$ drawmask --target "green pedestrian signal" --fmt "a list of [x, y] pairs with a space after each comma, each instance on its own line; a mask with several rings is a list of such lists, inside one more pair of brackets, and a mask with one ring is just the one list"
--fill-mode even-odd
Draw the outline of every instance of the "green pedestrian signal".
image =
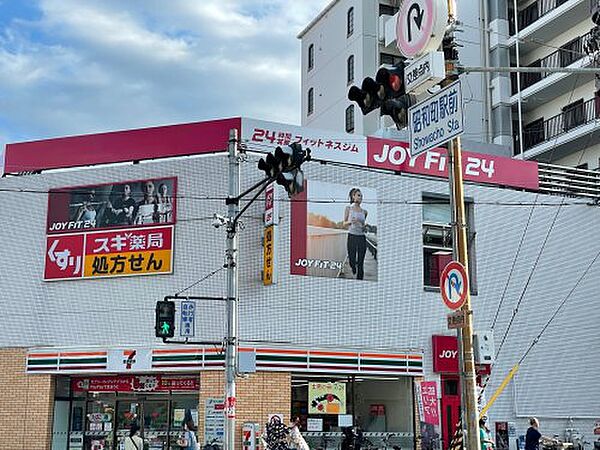
[[156, 309], [155, 336], [159, 338], [170, 338], [174, 337], [175, 327], [175, 303], [167, 300], [163, 300], [156, 303]]

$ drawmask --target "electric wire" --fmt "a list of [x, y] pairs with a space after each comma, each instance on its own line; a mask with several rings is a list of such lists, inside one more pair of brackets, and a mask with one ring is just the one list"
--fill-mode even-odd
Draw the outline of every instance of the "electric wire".
[[561, 302], [550, 317], [541, 330], [524, 353], [519, 360], [518, 364], [522, 363], [547, 329], [555, 318], [556, 318], [566, 303], [597, 260], [600, 258], [600, 250], [588, 265], [569, 292]]
[[184, 292], [196, 286], [215, 275], [216, 274], [225, 269], [225, 266], [224, 266], [214, 270], [190, 285], [183, 289], [182, 289], [173, 295], [178, 296]]

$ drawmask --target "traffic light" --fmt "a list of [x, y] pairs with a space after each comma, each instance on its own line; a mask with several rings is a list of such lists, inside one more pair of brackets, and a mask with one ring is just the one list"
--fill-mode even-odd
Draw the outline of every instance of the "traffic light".
[[294, 143], [284, 148], [278, 146], [275, 150], [273, 154], [269, 153], [265, 158], [261, 158], [258, 163], [258, 168], [263, 171], [270, 178], [285, 188], [290, 197], [298, 193], [303, 191], [304, 177], [301, 167], [303, 162], [310, 160], [310, 149], [303, 150], [301, 144]]
[[376, 109], [380, 109], [380, 116], [388, 115], [392, 118], [398, 129], [406, 127], [407, 109], [416, 102], [415, 97], [405, 93], [404, 76], [404, 60], [397, 64], [398, 65], [381, 67], [377, 73], [375, 79], [368, 77], [363, 80], [362, 87], [352, 86], [348, 93], [349, 100], [356, 102], [361, 109], [363, 116]]
[[348, 95], [348, 99], [357, 103], [364, 116], [374, 110], [379, 108], [381, 104], [381, 99], [384, 95], [382, 91], [382, 86], [370, 77], [366, 77], [363, 81], [361, 88], [353, 85], [349, 90]]
[[174, 337], [175, 327], [175, 303], [165, 299], [156, 303], [155, 318], [155, 333], [156, 337], [165, 339]]

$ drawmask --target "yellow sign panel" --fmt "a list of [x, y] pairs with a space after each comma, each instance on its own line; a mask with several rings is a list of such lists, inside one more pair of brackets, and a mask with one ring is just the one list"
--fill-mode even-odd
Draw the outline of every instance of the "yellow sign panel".
[[171, 273], [172, 250], [169, 249], [151, 251], [112, 253], [85, 256], [84, 271], [84, 277], [103, 277], [118, 276], [140, 274]]
[[274, 225], [270, 225], [264, 229], [263, 258], [263, 285], [269, 285], [273, 284], [274, 266], [274, 244], [275, 240], [274, 233]]
[[309, 383], [309, 390], [308, 394], [309, 406], [308, 414], [346, 414], [346, 383]]

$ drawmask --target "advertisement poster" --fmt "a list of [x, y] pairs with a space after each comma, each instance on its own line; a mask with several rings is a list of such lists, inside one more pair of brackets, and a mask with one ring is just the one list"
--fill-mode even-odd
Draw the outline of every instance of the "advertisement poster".
[[58, 280], [172, 273], [174, 223], [176, 219], [176, 177], [140, 180], [109, 184], [53, 189], [49, 192], [44, 280]]
[[305, 191], [295, 197], [292, 203], [291, 274], [298, 275], [377, 281], [378, 275], [377, 246], [377, 191], [365, 186], [337, 184], [310, 180], [306, 184]]
[[316, 383], [309, 383], [308, 390], [309, 409], [307, 414], [346, 414], [346, 383]]
[[205, 414], [204, 435], [205, 443], [210, 443], [214, 441], [221, 446], [223, 445], [225, 421], [225, 417], [224, 410], [225, 406], [223, 398], [208, 398], [205, 402]]
[[438, 450], [440, 441], [439, 426], [438, 400], [437, 393], [437, 385], [435, 381], [425, 381], [421, 382], [415, 381], [415, 395], [420, 418], [421, 445], [423, 450]]

